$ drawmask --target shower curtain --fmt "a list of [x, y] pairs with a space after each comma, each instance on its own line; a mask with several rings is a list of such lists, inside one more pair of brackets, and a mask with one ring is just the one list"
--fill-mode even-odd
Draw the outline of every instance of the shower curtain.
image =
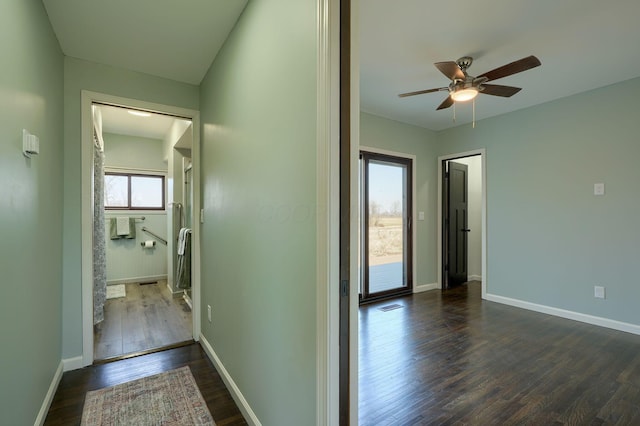
[[94, 325], [99, 323], [104, 320], [104, 305], [106, 301], [106, 289], [107, 285], [106, 270], [106, 252], [105, 229], [104, 204], [104, 142], [102, 136], [102, 121], [100, 111], [98, 106], [94, 105], [92, 107], [93, 116], [94, 156], [93, 173], [94, 191], [93, 196], [94, 200], [93, 209], [93, 295], [94, 317]]

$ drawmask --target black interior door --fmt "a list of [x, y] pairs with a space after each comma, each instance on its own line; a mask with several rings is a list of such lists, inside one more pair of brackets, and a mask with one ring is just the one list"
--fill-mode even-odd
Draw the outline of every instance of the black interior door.
[[467, 212], [468, 204], [468, 186], [467, 165], [449, 161], [445, 163], [444, 189], [443, 194], [445, 195], [443, 204], [444, 210], [444, 227], [443, 231], [445, 260], [443, 278], [444, 276], [444, 288], [449, 288], [467, 282], [467, 268], [468, 238], [468, 216]]

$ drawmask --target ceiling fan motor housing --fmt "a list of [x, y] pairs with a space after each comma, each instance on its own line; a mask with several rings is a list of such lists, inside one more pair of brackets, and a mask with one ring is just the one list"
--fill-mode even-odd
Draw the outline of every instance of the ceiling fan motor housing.
[[465, 74], [465, 80], [456, 79], [449, 84], [449, 92], [453, 92], [472, 88], [482, 92], [485, 88], [481, 85], [486, 81], [486, 77], [482, 77], [476, 78]]
[[468, 56], [466, 56], [459, 58], [456, 62], [457, 64], [460, 68], [465, 74], [466, 76], [466, 70], [470, 67], [473, 62], [473, 58]]

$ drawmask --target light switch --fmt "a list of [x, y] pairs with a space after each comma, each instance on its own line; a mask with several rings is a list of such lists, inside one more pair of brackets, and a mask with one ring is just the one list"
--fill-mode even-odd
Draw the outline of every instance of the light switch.
[[420, 211], [418, 214], [418, 220], [422, 220], [421, 221], [425, 219], [425, 216], [423, 211]]
[[594, 195], [604, 195], [605, 193], [605, 184], [603, 183], [595, 183], [594, 186]]

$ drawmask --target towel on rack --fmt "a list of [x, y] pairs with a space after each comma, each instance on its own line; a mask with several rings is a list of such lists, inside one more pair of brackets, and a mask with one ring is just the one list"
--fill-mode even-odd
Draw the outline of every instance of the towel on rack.
[[181, 229], [183, 253], [178, 255], [177, 257], [175, 282], [178, 289], [187, 289], [191, 287], [191, 246], [190, 242], [191, 238], [191, 230], [187, 228]]
[[122, 238], [127, 239], [136, 239], [136, 234], [135, 219], [126, 217], [128, 225], [128, 233], [123, 235], [118, 233], [118, 221], [119, 217], [117, 218], [111, 218], [109, 221], [110, 227], [110, 231], [109, 235], [111, 240], [122, 239]]
[[117, 217], [116, 220], [117, 235], [122, 236], [128, 235], [130, 233], [129, 218], [130, 217], [126, 217], [122, 216], [121, 217]]
[[191, 229], [187, 228], [181, 228], [179, 232], [178, 241], [177, 254], [180, 255], [184, 255], [185, 253], [185, 247], [188, 241], [187, 234], [191, 232]]

